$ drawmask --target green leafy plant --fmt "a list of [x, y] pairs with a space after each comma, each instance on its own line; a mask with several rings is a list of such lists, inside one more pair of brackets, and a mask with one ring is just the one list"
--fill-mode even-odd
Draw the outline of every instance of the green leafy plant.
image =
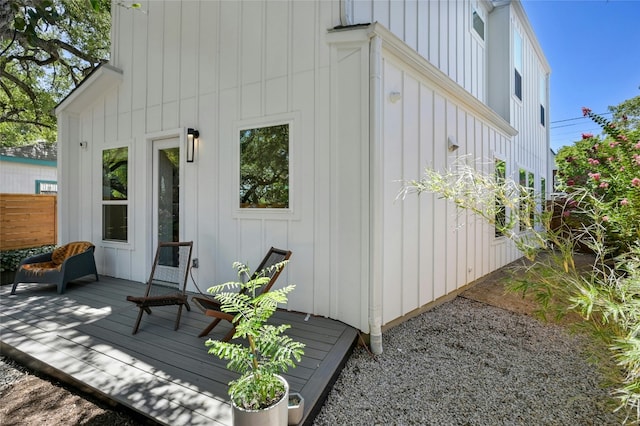
[[208, 289], [221, 305], [221, 311], [234, 315], [233, 322], [236, 328], [234, 339], [239, 338], [246, 339], [249, 346], [237, 343], [225, 342], [210, 339], [204, 344], [209, 348], [208, 352], [228, 361], [227, 368], [240, 373], [240, 377], [229, 384], [229, 395], [236, 406], [248, 410], [262, 409], [274, 404], [283, 397], [285, 390], [283, 383], [278, 379], [277, 374], [286, 371], [300, 361], [303, 354], [304, 344], [295, 341], [282, 333], [292, 326], [285, 324], [275, 326], [267, 323], [280, 304], [287, 302], [288, 294], [296, 287], [292, 285], [262, 293], [262, 288], [269, 282], [272, 269], [280, 270], [288, 261], [284, 261], [253, 275], [247, 265], [236, 261], [233, 266], [237, 271], [239, 280], [218, 285]]

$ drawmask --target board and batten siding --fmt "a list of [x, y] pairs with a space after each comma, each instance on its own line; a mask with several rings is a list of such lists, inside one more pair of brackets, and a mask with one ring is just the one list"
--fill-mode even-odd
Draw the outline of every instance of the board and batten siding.
[[487, 58], [484, 40], [474, 33], [472, 18], [474, 9], [483, 18], [486, 30], [488, 11], [484, 1], [429, 1], [407, 0], [346, 0], [346, 6], [354, 24], [371, 23], [378, 22], [402, 40], [413, 49], [457, 83], [480, 100], [486, 102], [486, 92]]
[[[270, 1], [266, 2], [152, 1], [142, 3], [143, 12], [114, 7], [111, 66], [123, 71], [119, 82], [72, 113], [62, 114], [63, 134], [74, 134], [65, 163], [83, 161], [87, 165], [67, 171], [75, 183], [64, 188], [74, 198], [67, 210], [76, 212], [64, 226], [69, 234], [95, 241], [99, 273], [143, 282], [147, 278], [153, 253], [151, 233], [152, 191], [152, 141], [177, 137], [184, 150], [184, 129], [191, 126], [201, 131], [194, 164], [181, 163], [182, 202], [181, 239], [194, 241], [194, 257], [199, 258], [200, 267], [192, 272], [200, 290], [236, 278], [232, 263], [238, 259], [255, 267], [270, 246], [292, 249], [293, 258], [276, 285], [297, 284], [287, 306], [291, 309], [336, 318], [367, 331], [368, 240], [368, 81], [359, 79], [368, 69], [366, 47], [333, 48], [325, 42], [326, 29], [339, 24], [337, 2]], [[240, 211], [237, 207], [239, 128], [291, 122], [291, 212]], [[121, 146], [129, 148], [129, 243], [101, 242], [101, 150]], [[85, 150], [75, 149], [76, 142], [89, 141]]]
[[511, 36], [516, 30], [522, 37], [523, 62], [522, 79], [522, 101], [513, 94], [513, 88], [510, 95], [511, 108], [511, 124], [520, 131], [514, 138], [514, 144], [517, 148], [514, 152], [512, 163], [507, 165], [511, 170], [511, 177], [517, 181], [519, 168], [535, 174], [534, 188], [538, 194], [541, 189], [541, 178], [545, 178], [548, 182], [552, 179], [548, 174], [548, 165], [547, 165], [549, 145], [548, 96], [545, 106], [546, 116], [545, 125], [541, 124], [540, 115], [540, 93], [543, 89], [548, 95], [548, 87], [540, 88], [541, 83], [548, 84], [549, 67], [545, 59], [541, 57], [537, 49], [537, 41], [528, 23], [523, 20], [521, 6], [510, 8]]
[[[509, 158], [514, 152], [512, 135], [506, 133], [467, 105], [463, 105], [440, 88], [435, 81], [411, 67], [390, 49], [385, 49], [383, 57], [383, 144], [382, 199], [383, 221], [381, 242], [383, 325], [391, 322], [462, 287], [521, 256], [511, 243], [503, 238], [495, 238], [493, 228], [480, 218], [456, 208], [452, 203], [439, 199], [432, 194], [410, 195], [403, 199], [397, 197], [403, 181], [419, 179], [426, 168], [444, 171], [460, 161], [469, 161], [484, 173], [493, 173], [492, 155], [498, 151]], [[448, 137], [454, 138], [460, 148], [452, 153], [447, 150]], [[394, 98], [389, 94], [399, 94], [400, 99]]]
[[[514, 137], [520, 119], [504, 120], [486, 105], [486, 48], [471, 31], [473, 2], [352, 1], [354, 15], [384, 23], [340, 31], [327, 31], [339, 25], [342, 3], [335, 1], [146, 1], [140, 11], [117, 7], [113, 11], [111, 62], [91, 78], [90, 84], [62, 104], [58, 117], [62, 143], [59, 158], [62, 238], [94, 241], [99, 273], [145, 282], [152, 262], [152, 141], [176, 138], [181, 146], [181, 240], [194, 240], [194, 255], [201, 265], [192, 272], [200, 290], [237, 277], [231, 266], [236, 259], [255, 266], [270, 246], [292, 249], [293, 257], [276, 285], [297, 284], [287, 308], [332, 317], [369, 333], [371, 322], [389, 323], [503, 265], [520, 256], [509, 242], [494, 237], [492, 228], [429, 194], [396, 201], [400, 179], [417, 179], [424, 167], [445, 168], [464, 155], [490, 160], [498, 152], [516, 172], [515, 160], [537, 167], [535, 161], [524, 160]], [[238, 209], [239, 129], [290, 122], [290, 212]], [[102, 150], [124, 146], [129, 148], [129, 242], [120, 244], [102, 241], [101, 166]], [[201, 132], [193, 164], [184, 162], [185, 131], [189, 126]], [[372, 95], [372, 68], [380, 68], [380, 94]], [[461, 148], [452, 154], [446, 150], [447, 136], [454, 136]], [[378, 62], [372, 60], [372, 39], [384, 46]], [[392, 103], [388, 91], [399, 91], [401, 98]], [[475, 5], [486, 15], [484, 1]], [[413, 21], [411, 8], [420, 10]], [[398, 4], [407, 12], [398, 16]]]

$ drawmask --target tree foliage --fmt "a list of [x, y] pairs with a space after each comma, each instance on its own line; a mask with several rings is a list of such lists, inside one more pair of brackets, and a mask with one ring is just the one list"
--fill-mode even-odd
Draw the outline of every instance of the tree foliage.
[[55, 143], [56, 131], [56, 121], [53, 108], [97, 66], [108, 59], [110, 47], [110, 0], [9, 0], [0, 4], [0, 139], [3, 145], [22, 145], [40, 139]]

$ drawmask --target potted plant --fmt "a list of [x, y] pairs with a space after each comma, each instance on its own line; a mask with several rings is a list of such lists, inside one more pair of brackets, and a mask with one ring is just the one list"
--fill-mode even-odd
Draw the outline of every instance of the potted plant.
[[267, 323], [279, 304], [286, 302], [288, 294], [296, 287], [292, 285], [266, 292], [260, 291], [269, 281], [274, 268], [280, 269], [285, 265], [285, 261], [252, 275], [246, 264], [235, 262], [233, 266], [238, 272], [239, 281], [229, 282], [212, 287], [208, 290], [220, 304], [220, 310], [234, 315], [233, 322], [236, 328], [233, 338], [244, 338], [247, 344], [224, 342], [210, 339], [205, 342], [209, 353], [229, 362], [226, 367], [241, 374], [239, 378], [229, 383], [229, 393], [233, 409], [233, 417], [234, 425], [272, 424], [288, 425], [288, 383], [277, 373], [286, 372], [289, 367], [295, 367], [295, 362], [299, 362], [304, 352], [304, 344], [295, 341], [282, 333], [292, 326], [286, 324], [275, 326]]

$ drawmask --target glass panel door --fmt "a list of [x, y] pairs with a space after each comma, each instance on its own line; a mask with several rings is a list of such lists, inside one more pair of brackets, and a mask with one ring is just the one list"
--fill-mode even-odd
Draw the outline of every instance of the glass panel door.
[[[154, 141], [154, 184], [154, 210], [153, 214], [154, 228], [154, 248], [161, 242], [177, 242], [180, 238], [180, 154], [178, 139], [169, 139], [165, 140]], [[160, 264], [168, 266], [176, 266], [177, 257], [164, 250]]]

